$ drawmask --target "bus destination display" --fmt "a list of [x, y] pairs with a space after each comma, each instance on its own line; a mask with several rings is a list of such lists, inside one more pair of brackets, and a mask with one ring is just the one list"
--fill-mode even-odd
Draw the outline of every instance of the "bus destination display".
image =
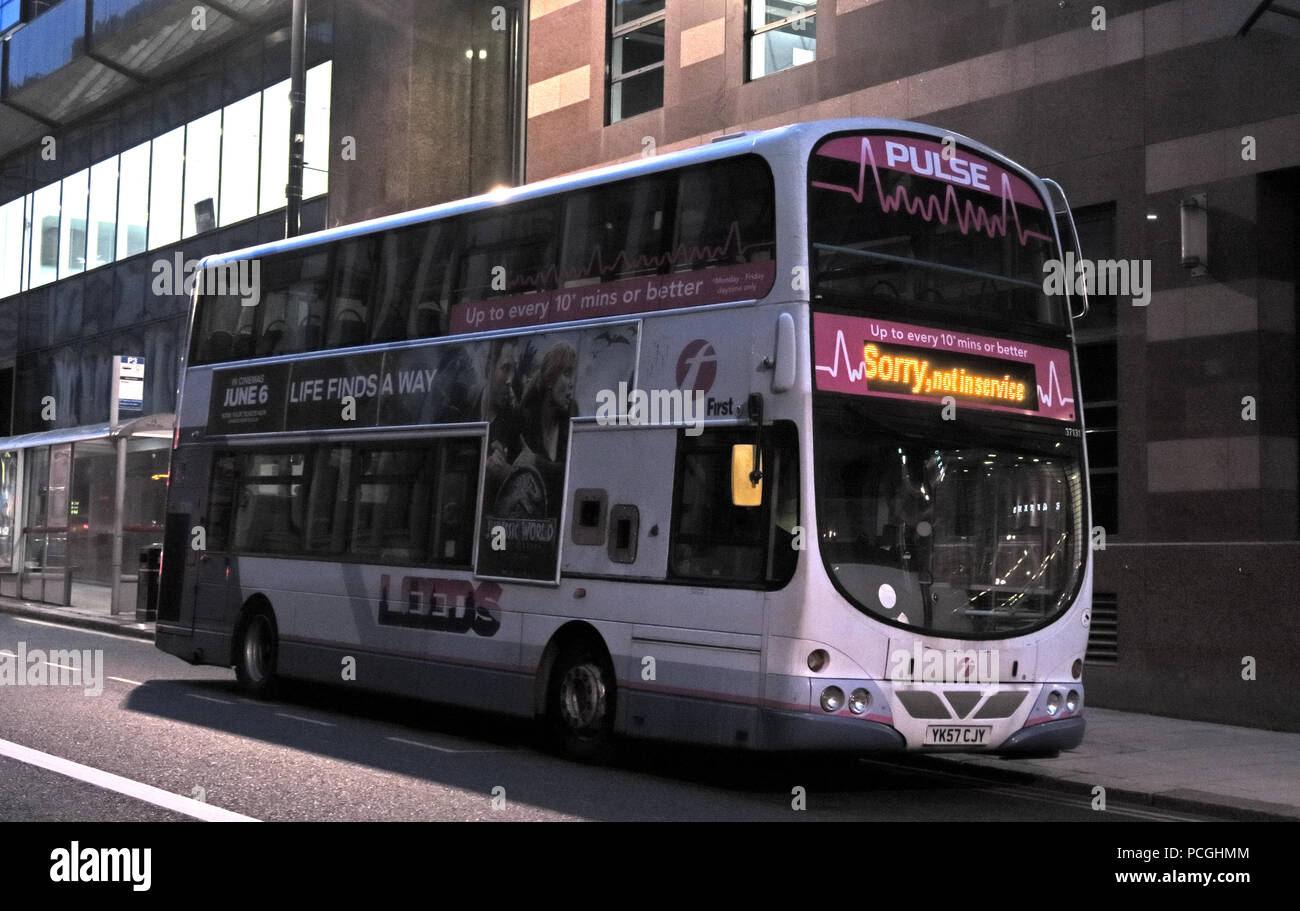
[[1029, 343], [875, 319], [820, 313], [814, 316], [817, 388], [826, 391], [934, 402], [948, 398], [986, 410], [1006, 411], [1067, 421], [1075, 421], [1074, 395], [1067, 351]]

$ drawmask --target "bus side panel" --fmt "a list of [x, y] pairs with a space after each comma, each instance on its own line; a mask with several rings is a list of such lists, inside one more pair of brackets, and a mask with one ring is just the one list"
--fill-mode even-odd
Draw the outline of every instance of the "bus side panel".
[[430, 700], [495, 711], [531, 714], [530, 676], [519, 666], [520, 606], [530, 594], [529, 589], [473, 579], [468, 572], [430, 567], [410, 568], [251, 557], [237, 558], [243, 598], [259, 593], [272, 605], [280, 632], [282, 674], [330, 683], [355, 683], [367, 689], [398, 691]]
[[[562, 571], [566, 574], [585, 573], [646, 579], [664, 579], [667, 569], [674, 475], [678, 433], [675, 428], [601, 426], [592, 424], [575, 426], [571, 436], [569, 463], [569, 486], [566, 522], [561, 541]], [[615, 507], [635, 507], [638, 521], [629, 530], [631, 547], [611, 555], [612, 538], [616, 535], [612, 513]], [[585, 526], [584, 507], [598, 505], [599, 526]]]
[[558, 602], [566, 617], [529, 614], [523, 618], [524, 663], [531, 668], [540, 668], [545, 649], [562, 627], [577, 621], [596, 631], [611, 655], [618, 693], [615, 726], [622, 734], [714, 745], [748, 745], [756, 741], [760, 692], [763, 592], [743, 589], [706, 589], [687, 586], [566, 578], [561, 585]]
[[[394, 694], [427, 701], [530, 718], [533, 714], [531, 674], [363, 650], [355, 647], [325, 645], [294, 640], [282, 643], [279, 655], [281, 672], [284, 676], [349, 687], [382, 694]], [[355, 668], [355, 678], [344, 674], [344, 668]]]

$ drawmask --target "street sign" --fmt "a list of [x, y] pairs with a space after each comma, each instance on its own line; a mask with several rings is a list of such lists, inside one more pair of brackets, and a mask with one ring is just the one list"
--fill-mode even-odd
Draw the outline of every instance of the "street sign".
[[117, 360], [116, 383], [115, 394], [119, 410], [143, 411], [143, 397], [145, 370], [145, 361], [143, 357], [119, 356]]

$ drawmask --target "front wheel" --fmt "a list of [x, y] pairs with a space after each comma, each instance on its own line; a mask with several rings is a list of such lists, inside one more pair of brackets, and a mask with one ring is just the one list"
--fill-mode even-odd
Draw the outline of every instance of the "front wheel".
[[276, 681], [277, 636], [274, 621], [268, 612], [259, 611], [248, 616], [237, 639], [235, 654], [235, 666], [238, 682], [244, 690], [254, 697], [267, 698], [274, 692]]
[[612, 671], [606, 659], [588, 645], [567, 648], [553, 667], [548, 694], [547, 724], [550, 742], [557, 751], [573, 759], [586, 762], [606, 762], [613, 758], [613, 727], [616, 690]]

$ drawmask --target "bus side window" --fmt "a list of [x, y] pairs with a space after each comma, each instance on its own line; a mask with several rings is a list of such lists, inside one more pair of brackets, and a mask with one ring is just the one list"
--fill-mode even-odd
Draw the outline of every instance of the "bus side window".
[[661, 175], [653, 175], [607, 186], [569, 194], [564, 200], [564, 239], [560, 275], [564, 288], [658, 273], [666, 263], [665, 242], [670, 232], [665, 229], [668, 181]]
[[234, 523], [234, 550], [244, 553], [298, 554], [302, 549], [303, 536], [301, 504], [307, 455], [302, 451], [247, 454], [242, 457]]
[[325, 342], [327, 348], [351, 347], [365, 343], [367, 335], [368, 311], [372, 299], [371, 290], [377, 270], [377, 239], [373, 236], [366, 236], [339, 243], [335, 255], [328, 326]]
[[226, 452], [214, 455], [210, 491], [206, 521], [206, 549], [216, 552], [226, 551], [232, 543], [230, 539], [238, 486], [237, 459], [233, 453]]
[[346, 525], [351, 503], [353, 449], [349, 446], [315, 446], [310, 454], [313, 462], [308, 488], [305, 536], [306, 552], [313, 554], [338, 554], [343, 552], [347, 543]]
[[771, 173], [766, 164], [756, 158], [740, 158], [684, 170], [680, 173], [673, 250], [676, 257], [673, 270], [678, 271], [769, 260], [774, 256], [775, 222]]
[[469, 565], [472, 555], [480, 457], [480, 444], [478, 440], [446, 441], [443, 445], [441, 469], [439, 474], [435, 518], [433, 528], [436, 536], [431, 549], [431, 562], [455, 565]]
[[449, 220], [387, 231], [383, 234], [373, 255], [377, 259], [365, 314], [370, 342], [396, 341], [411, 338], [429, 338], [446, 334], [447, 326], [448, 277], [453, 263], [454, 243], [458, 230], [458, 220]]
[[254, 357], [319, 350], [323, 342], [323, 326], [328, 294], [330, 255], [327, 248], [307, 253], [291, 252], [271, 257], [262, 264], [261, 292], [257, 306], [259, 320], [254, 334], [256, 338]]
[[765, 517], [769, 506], [739, 507], [732, 505], [731, 470], [732, 445], [752, 441], [752, 433], [729, 432], [706, 432], [696, 437], [680, 435], [670, 551], [670, 572], [674, 577], [701, 579], [716, 582], [758, 583], [762, 581], [768, 541]]
[[783, 428], [779, 425], [774, 429], [772, 449], [769, 455], [771, 467], [769, 475], [774, 492], [773, 513], [771, 527], [771, 548], [767, 580], [778, 585], [788, 582], [796, 568], [798, 552], [804, 548], [803, 539], [804, 532], [800, 512], [800, 482], [797, 447], [793, 433], [780, 432]]
[[396, 341], [404, 338], [409, 312], [409, 298], [403, 294], [406, 263], [403, 248], [411, 231], [386, 231], [380, 239], [378, 275], [373, 290], [374, 299], [370, 308], [373, 312], [369, 341], [374, 342]]
[[221, 362], [231, 358], [242, 309], [242, 300], [238, 294], [204, 294], [201, 299], [202, 322], [196, 329], [197, 336], [195, 364], [203, 364]]
[[466, 219], [464, 231], [466, 240], [460, 265], [456, 299], [460, 302], [545, 290], [554, 287], [557, 278], [559, 221], [556, 200], [544, 200], [531, 205], [507, 207]]

